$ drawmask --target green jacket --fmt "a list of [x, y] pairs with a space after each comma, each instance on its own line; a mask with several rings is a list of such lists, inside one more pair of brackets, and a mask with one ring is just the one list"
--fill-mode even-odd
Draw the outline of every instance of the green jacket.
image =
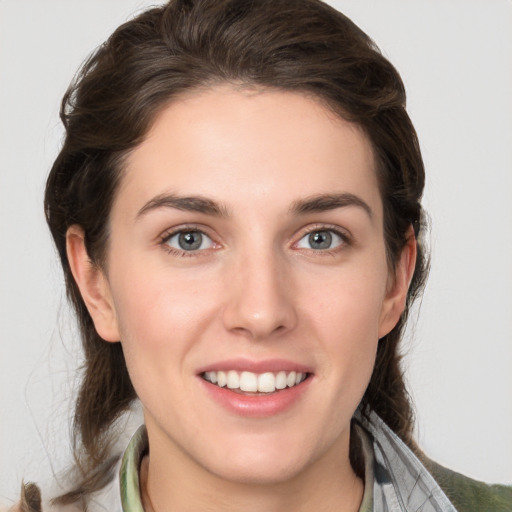
[[423, 463], [456, 508], [458, 512], [512, 512], [512, 487], [503, 485], [491, 485], [472, 479], [454, 471], [447, 469], [433, 461], [428, 459], [422, 459]]

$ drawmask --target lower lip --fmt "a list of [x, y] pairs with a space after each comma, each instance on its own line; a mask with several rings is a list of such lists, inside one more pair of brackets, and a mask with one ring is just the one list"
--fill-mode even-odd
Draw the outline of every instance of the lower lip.
[[218, 403], [230, 412], [240, 416], [252, 418], [267, 418], [285, 412], [297, 403], [309, 386], [313, 376], [309, 375], [307, 379], [295, 386], [267, 394], [253, 395], [240, 394], [225, 387], [220, 387], [207, 381], [201, 377], [198, 377], [208, 394]]

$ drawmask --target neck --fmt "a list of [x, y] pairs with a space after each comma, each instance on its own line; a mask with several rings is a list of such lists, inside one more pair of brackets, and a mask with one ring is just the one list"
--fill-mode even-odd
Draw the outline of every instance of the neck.
[[[343, 457], [338, 449], [331, 450], [305, 470], [285, 481], [270, 483], [253, 483], [228, 481], [201, 468], [190, 468], [184, 471], [180, 454], [175, 453], [173, 457], [145, 457], [141, 465], [140, 481], [143, 504], [145, 512], [174, 512], [178, 511], [197, 512], [240, 512], [259, 512], [263, 510], [270, 512], [309, 512], [313, 510], [344, 512], [358, 512], [364, 489], [363, 483], [355, 474], [350, 465], [347, 448]], [[163, 461], [172, 461], [172, 464], [162, 464]]]

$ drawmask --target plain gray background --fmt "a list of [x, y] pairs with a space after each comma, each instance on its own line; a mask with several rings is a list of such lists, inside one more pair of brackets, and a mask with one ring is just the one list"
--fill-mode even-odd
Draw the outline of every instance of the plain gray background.
[[[417, 434], [421, 446], [436, 460], [470, 476], [487, 481], [512, 483], [512, 3], [508, 0], [357, 0], [331, 1], [371, 35], [402, 74], [408, 91], [409, 111], [418, 131], [427, 170], [427, 188], [424, 202], [432, 217], [432, 271], [419, 316], [412, 335], [405, 342], [407, 376], [417, 410]], [[62, 133], [58, 118], [59, 101], [81, 61], [123, 21], [142, 8], [159, 2], [138, 0], [4, 0], [0, 2], [0, 245], [0, 503], [9, 504], [16, 496], [22, 478], [46, 483], [69, 458], [69, 400], [73, 390], [78, 346], [66, 305], [61, 274], [41, 210], [45, 176], [59, 149]]]

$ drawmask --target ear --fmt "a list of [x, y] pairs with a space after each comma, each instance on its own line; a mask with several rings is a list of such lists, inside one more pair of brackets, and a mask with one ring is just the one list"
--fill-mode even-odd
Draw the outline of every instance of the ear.
[[77, 225], [73, 225], [67, 229], [66, 238], [66, 247], [68, 259], [73, 276], [86, 306], [92, 318], [96, 330], [100, 337], [109, 342], [117, 342], [120, 338], [116, 313], [108, 281], [103, 271], [90, 260], [85, 245], [85, 236], [82, 228]]
[[401, 315], [405, 308], [407, 294], [414, 271], [416, 262], [417, 252], [417, 246], [413, 228], [410, 226], [406, 235], [407, 241], [402, 251], [395, 268], [395, 272], [390, 274], [388, 281], [388, 287], [382, 308], [379, 329], [379, 339], [388, 334], [396, 325]]

